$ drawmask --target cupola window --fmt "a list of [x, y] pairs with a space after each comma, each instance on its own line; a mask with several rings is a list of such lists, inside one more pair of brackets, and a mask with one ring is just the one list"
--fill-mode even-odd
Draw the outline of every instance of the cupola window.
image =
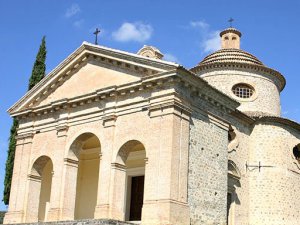
[[254, 88], [252, 86], [245, 84], [239, 83], [241, 84], [237, 84], [233, 86], [232, 91], [234, 94], [235, 95], [240, 98], [246, 99], [251, 97], [252, 95], [253, 97], [254, 92]]

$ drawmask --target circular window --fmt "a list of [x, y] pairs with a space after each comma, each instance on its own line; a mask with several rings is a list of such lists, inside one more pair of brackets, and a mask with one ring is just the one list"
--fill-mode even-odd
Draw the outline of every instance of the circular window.
[[245, 84], [237, 84], [233, 86], [232, 91], [234, 94], [235, 95], [240, 98], [246, 99], [251, 97], [252, 95], [253, 97], [254, 92], [254, 88], [252, 86]]
[[300, 149], [299, 148], [300, 146], [298, 145], [294, 147], [293, 150], [293, 154], [296, 159], [296, 160], [300, 160]]

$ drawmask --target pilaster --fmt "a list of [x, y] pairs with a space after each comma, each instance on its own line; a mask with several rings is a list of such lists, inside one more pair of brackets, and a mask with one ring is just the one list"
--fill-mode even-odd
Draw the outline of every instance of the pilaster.
[[60, 219], [62, 215], [60, 214], [62, 213], [61, 198], [63, 187], [63, 176], [60, 175], [63, 174], [64, 163], [61, 159], [63, 159], [66, 142], [67, 134], [68, 130], [67, 121], [60, 121], [57, 127], [56, 128], [57, 134], [56, 147], [56, 151], [57, 151], [54, 158], [53, 159], [54, 161], [53, 166], [54, 164], [51, 190], [51, 194], [50, 207], [47, 218], [47, 221], [56, 221]]
[[186, 175], [188, 172], [188, 157], [189, 135], [189, 124], [190, 112], [189, 107], [183, 104], [179, 101], [173, 100], [165, 103], [152, 105], [149, 110], [149, 115], [153, 127], [156, 127], [156, 131], [150, 139], [153, 144], [147, 154], [149, 161], [147, 164], [145, 186], [144, 202], [142, 216], [142, 224], [189, 224], [189, 208], [187, 202], [187, 180]]
[[33, 132], [28, 132], [17, 136], [16, 139], [17, 140], [15, 153], [14, 166], [12, 180], [10, 196], [10, 202], [9, 207], [4, 219], [4, 223], [20, 223], [24, 222], [25, 211], [27, 192], [26, 194], [27, 175], [29, 172], [30, 153], [34, 134]]

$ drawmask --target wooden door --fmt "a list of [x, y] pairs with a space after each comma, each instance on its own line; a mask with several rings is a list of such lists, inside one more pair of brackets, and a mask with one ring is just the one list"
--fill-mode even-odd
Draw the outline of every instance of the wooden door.
[[137, 177], [132, 177], [131, 192], [130, 211], [130, 215], [129, 220], [132, 221], [140, 221], [141, 219], [142, 209], [143, 203], [144, 185], [144, 176], [135, 176]]

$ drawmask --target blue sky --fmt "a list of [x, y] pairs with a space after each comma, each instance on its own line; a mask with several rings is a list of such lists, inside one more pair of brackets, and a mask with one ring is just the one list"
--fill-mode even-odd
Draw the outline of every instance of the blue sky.
[[[234, 26], [242, 32], [241, 48], [255, 55], [268, 66], [281, 72], [287, 80], [287, 85], [281, 96], [283, 116], [300, 122], [300, 90], [299, 86], [300, 80], [298, 69], [300, 61], [300, 47], [299, 43], [300, 29], [300, 1], [264, 0], [183, 0], [161, 1], [153, 0], [102, 1], [36, 0], [19, 1], [9, 0], [0, 0], [0, 74], [1, 78], [0, 87], [0, 120], [1, 124], [0, 135], [0, 195], [2, 200], [3, 184], [3, 178], [7, 148], [7, 141], [12, 120], [5, 111], [26, 92], [29, 78], [35, 58], [42, 36], [46, 34], [47, 50], [47, 72], [49, 72], [84, 41], [94, 42], [93, 32], [97, 26], [102, 30], [98, 44], [135, 53], [145, 44], [155, 46], [160, 49], [167, 59], [178, 62], [188, 68], [194, 67], [204, 56], [219, 48], [218, 35], [219, 31], [228, 27], [227, 20], [231, 17], [235, 18]], [[6, 208], [1, 202], [0, 211]]]

